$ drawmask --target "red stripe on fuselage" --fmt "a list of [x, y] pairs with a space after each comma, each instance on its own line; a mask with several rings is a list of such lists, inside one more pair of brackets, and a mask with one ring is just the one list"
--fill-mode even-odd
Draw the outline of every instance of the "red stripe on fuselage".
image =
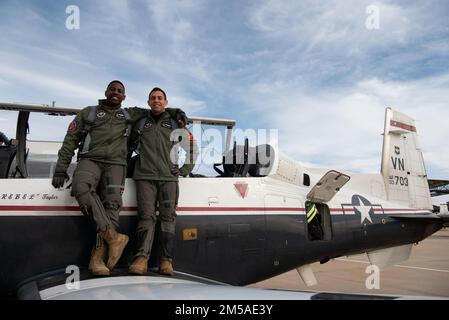
[[[77, 206], [0, 206], [0, 211], [76, 211], [80, 211], [80, 208]], [[136, 211], [137, 207], [124, 207], [123, 206], [122, 211]]]
[[[178, 207], [176, 211], [284, 211], [289, 212], [302, 211], [306, 210], [303, 208], [296, 208], [264, 207]], [[80, 211], [79, 206], [0, 206], [0, 211]], [[120, 211], [136, 211], [138, 207], [123, 207]]]
[[[385, 209], [372, 207], [372, 208], [375, 212], [390, 211], [420, 211], [424, 210], [428, 211], [429, 210], [423, 209], [405, 208], [387, 208]], [[355, 210], [354, 208], [343, 209], [341, 208], [331, 208], [330, 211], [333, 212], [356, 211]]]
[[[202, 212], [244, 211], [269, 211], [292, 212], [305, 212], [305, 208], [277, 207], [178, 207], [177, 211], [183, 212], [184, 211], [189, 212], [193, 211]], [[14, 206], [10, 205], [8, 206], [0, 206], [0, 211], [45, 211], [49, 212], [54, 211], [70, 211], [75, 212], [80, 210], [78, 206]], [[373, 207], [373, 211], [404, 211], [408, 212], [415, 211], [421, 211], [426, 209], [402, 208], [386, 208], [382, 209]], [[354, 209], [331, 208], [330, 211], [335, 212], [354, 211]], [[120, 210], [127, 212], [132, 211], [136, 211], [138, 207], [124, 207]]]
[[278, 207], [179, 207], [178, 206], [177, 211], [286, 211], [288, 212], [305, 211], [305, 208], [290, 208], [284, 207], [286, 208]]

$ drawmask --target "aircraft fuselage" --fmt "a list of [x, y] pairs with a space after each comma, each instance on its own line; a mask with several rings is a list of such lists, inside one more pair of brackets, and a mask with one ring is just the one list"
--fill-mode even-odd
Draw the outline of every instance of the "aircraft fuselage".
[[[325, 222], [323, 239], [311, 240], [306, 217], [305, 205], [310, 187], [294, 185], [268, 177], [256, 178], [192, 178], [180, 179], [180, 196], [178, 210], [174, 266], [176, 270], [236, 285], [244, 285], [263, 280], [308, 263], [366, 251], [417, 242], [440, 229], [443, 225], [436, 223], [403, 222], [389, 216], [394, 215], [430, 212], [426, 209], [410, 208], [402, 204], [392, 203], [382, 199], [382, 186], [377, 183], [382, 178], [372, 174], [371, 185], [360, 188], [356, 177], [328, 203], [318, 205]], [[94, 233], [79, 210], [76, 200], [70, 196], [70, 189], [55, 190], [48, 179], [10, 179], [0, 187], [0, 250], [2, 257], [0, 267], [0, 287], [2, 296], [13, 295], [20, 282], [44, 272], [75, 265], [86, 268], [94, 241]], [[136, 205], [134, 183], [128, 178], [123, 198], [124, 204], [120, 219], [121, 231], [130, 235], [131, 240], [118, 265], [125, 267], [132, 260], [133, 238], [136, 222]], [[150, 267], [157, 266], [157, 245], [150, 256]], [[312, 175], [312, 185], [318, 180]]]

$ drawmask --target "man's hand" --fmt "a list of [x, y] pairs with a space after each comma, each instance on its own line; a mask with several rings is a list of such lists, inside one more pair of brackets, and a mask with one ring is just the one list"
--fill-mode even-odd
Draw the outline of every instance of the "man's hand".
[[169, 113], [171, 118], [175, 120], [176, 120], [177, 124], [180, 128], [185, 128], [188, 122], [188, 119], [185, 113], [182, 109], [176, 108], [166, 108], [165, 110]]
[[185, 113], [185, 112], [180, 109], [177, 109], [176, 115], [176, 119], [179, 127], [183, 128], [187, 125], [188, 121], [188, 119]]
[[52, 184], [54, 187], [55, 188], [61, 188], [66, 180], [69, 180], [69, 177], [66, 172], [55, 172], [52, 180]]
[[180, 174], [179, 166], [175, 164], [173, 165], [171, 165], [170, 169], [171, 173], [175, 176], [179, 176]]

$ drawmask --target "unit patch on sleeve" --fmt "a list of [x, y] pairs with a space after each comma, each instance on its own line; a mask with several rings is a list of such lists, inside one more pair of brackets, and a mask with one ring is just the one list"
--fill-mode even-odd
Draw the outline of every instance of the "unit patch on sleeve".
[[74, 120], [69, 124], [68, 131], [69, 132], [75, 132], [77, 129], [77, 124], [75, 120]]

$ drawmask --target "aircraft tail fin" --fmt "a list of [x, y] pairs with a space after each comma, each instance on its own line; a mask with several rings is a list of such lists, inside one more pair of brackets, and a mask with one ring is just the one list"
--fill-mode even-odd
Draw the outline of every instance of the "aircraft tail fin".
[[398, 202], [406, 206], [422, 209], [432, 209], [432, 204], [422, 152], [418, 143], [416, 126], [414, 120], [406, 115], [387, 107], [385, 116], [385, 120], [383, 150], [381, 171], [385, 183], [388, 200]]

